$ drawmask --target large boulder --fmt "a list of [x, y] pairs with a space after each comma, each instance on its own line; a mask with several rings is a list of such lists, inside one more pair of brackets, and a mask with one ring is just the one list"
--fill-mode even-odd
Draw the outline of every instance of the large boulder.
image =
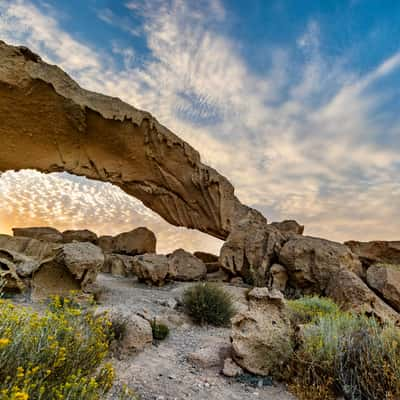
[[210, 253], [199, 251], [197, 251], [193, 253], [193, 255], [203, 261], [206, 266], [207, 270], [207, 273], [214, 273], [219, 271], [222, 267], [222, 266], [219, 261], [219, 256]]
[[125, 232], [118, 235], [113, 238], [113, 252], [121, 254], [131, 255], [133, 256], [148, 253], [155, 253], [156, 249], [156, 237], [154, 233], [150, 230], [144, 227], [139, 227], [129, 232]]
[[233, 353], [233, 357], [237, 364], [249, 372], [259, 375], [268, 376], [277, 368], [282, 368], [288, 360], [291, 354], [291, 339], [292, 333], [289, 321], [286, 314], [284, 299], [282, 293], [278, 291], [265, 288], [255, 288], [248, 293], [249, 303], [249, 310], [238, 314], [232, 319], [232, 332], [231, 337]]
[[117, 254], [111, 254], [105, 253], [105, 260], [104, 264], [102, 268], [102, 272], [110, 273], [111, 275], [118, 276], [126, 277], [132, 272], [134, 263], [134, 256], [129, 256]]
[[63, 236], [60, 231], [54, 228], [48, 227], [27, 227], [25, 228], [13, 228], [13, 235], [17, 237], [24, 237], [56, 243], [63, 243]]
[[57, 261], [61, 264], [65, 265], [72, 274], [80, 283], [82, 288], [84, 289], [89, 285], [93, 284], [103, 265], [104, 261], [104, 255], [101, 249], [91, 243], [74, 242], [63, 245], [60, 251], [57, 255]]
[[176, 271], [171, 269], [170, 263], [167, 256], [163, 255], [149, 254], [145, 254], [143, 255], [135, 256], [133, 261], [132, 272], [137, 276], [139, 280], [147, 283], [162, 286], [165, 282], [174, 278], [176, 274]]
[[220, 261], [224, 269], [232, 275], [239, 275], [243, 277], [246, 282], [259, 286], [265, 286], [267, 279], [267, 273], [271, 264], [278, 254], [282, 246], [286, 239], [283, 233], [275, 227], [267, 224], [266, 219], [259, 213], [254, 210], [249, 209], [247, 213], [236, 223], [227, 240], [221, 248], [220, 257]]
[[370, 267], [367, 271], [367, 282], [369, 286], [373, 289], [389, 304], [397, 311], [400, 312], [400, 268], [389, 264], [377, 264]]
[[174, 279], [181, 281], [193, 281], [200, 280], [205, 278], [207, 273], [207, 269], [203, 261], [196, 257], [190, 253], [182, 249], [176, 249], [169, 257], [170, 270], [174, 272]]
[[97, 244], [98, 237], [97, 237], [96, 233], [86, 229], [81, 229], [83, 230], [67, 230], [62, 233], [64, 243], [71, 243], [75, 241], [78, 242], [89, 242], [95, 244]]
[[400, 264], [400, 241], [377, 241], [365, 242], [349, 241], [344, 244], [351, 249], [353, 253], [357, 254], [360, 258], [363, 264], [367, 267], [375, 263]]
[[349, 248], [342, 244], [322, 239], [297, 235], [287, 241], [282, 248], [279, 254], [279, 263], [283, 265], [287, 270], [289, 277], [289, 282], [291, 286], [302, 289], [306, 292], [324, 294], [325, 290], [333, 277], [342, 269], [351, 271], [361, 276], [363, 272], [361, 264], [357, 256], [352, 253]]
[[354, 273], [346, 269], [342, 269], [333, 274], [326, 288], [325, 294], [330, 297], [345, 310], [356, 312], [370, 316], [373, 316], [382, 321], [390, 321], [398, 323], [399, 321], [399, 314], [387, 304], [383, 301], [365, 284], [361, 278]]

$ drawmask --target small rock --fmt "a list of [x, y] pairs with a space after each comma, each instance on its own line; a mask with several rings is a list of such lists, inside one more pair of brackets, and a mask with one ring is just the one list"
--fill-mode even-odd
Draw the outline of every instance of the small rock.
[[231, 358], [227, 358], [224, 362], [224, 366], [222, 371], [223, 375], [227, 376], [228, 377], [235, 377], [241, 375], [243, 372], [242, 368], [235, 363]]

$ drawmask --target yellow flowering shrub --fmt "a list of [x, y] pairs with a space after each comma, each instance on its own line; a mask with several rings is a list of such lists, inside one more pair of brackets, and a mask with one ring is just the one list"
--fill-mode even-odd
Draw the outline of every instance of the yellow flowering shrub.
[[114, 372], [112, 366], [102, 363], [108, 351], [110, 336], [109, 328], [110, 324], [105, 318], [95, 318], [90, 310], [81, 308], [72, 300], [55, 297], [45, 312], [40, 314], [24, 307], [17, 307], [4, 300], [0, 300], [0, 400], [56, 400], [61, 399], [78, 400], [93, 400], [103, 398], [105, 393], [111, 388], [114, 377]]

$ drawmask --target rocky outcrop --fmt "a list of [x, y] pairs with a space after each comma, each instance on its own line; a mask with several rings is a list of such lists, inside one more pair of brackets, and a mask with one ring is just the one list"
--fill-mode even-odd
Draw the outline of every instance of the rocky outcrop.
[[276, 259], [282, 246], [286, 240], [284, 235], [277, 228], [267, 224], [266, 220], [261, 214], [254, 210], [249, 210], [234, 226], [230, 234], [221, 249], [220, 257], [220, 261], [224, 269], [233, 275], [241, 275], [249, 283], [259, 286], [266, 286], [267, 272], [274, 259]]
[[224, 240], [231, 230], [233, 223], [247, 210], [235, 196], [233, 187], [228, 180], [212, 168], [202, 163], [198, 152], [156, 120], [150, 113], [136, 109], [118, 99], [84, 90], [58, 67], [47, 64], [40, 57], [24, 47], [15, 47], [0, 41], [0, 136], [2, 140], [0, 148], [0, 171], [26, 169], [34, 169], [44, 172], [64, 171], [94, 179], [111, 182], [138, 199], [173, 225], [196, 229]]
[[57, 229], [50, 227], [29, 227], [25, 228], [13, 228], [13, 235], [17, 237], [24, 237], [47, 241], [48, 242], [59, 243], [63, 243], [63, 235]]
[[339, 243], [317, 238], [301, 236], [297, 235], [286, 242], [279, 253], [279, 263], [286, 267], [289, 277], [290, 284], [295, 287], [303, 289], [306, 292], [324, 294], [328, 285], [340, 270], [348, 270], [353, 272], [360, 276], [362, 275], [362, 267], [358, 257], [351, 252], [346, 246]]
[[289, 322], [286, 315], [284, 299], [281, 292], [264, 288], [255, 288], [248, 293], [249, 303], [249, 310], [238, 314], [232, 319], [232, 333], [231, 337], [233, 352], [233, 358], [241, 367], [252, 373], [266, 376], [270, 375], [275, 368], [282, 368], [290, 357], [291, 351], [290, 339], [292, 334]]
[[98, 247], [90, 243], [85, 243], [75, 242], [73, 243], [64, 244], [59, 251], [56, 259], [60, 265], [64, 265], [74, 277], [78, 281], [80, 282], [82, 288], [85, 289], [95, 281], [97, 275], [104, 263], [104, 256], [102, 250]]
[[171, 269], [169, 261], [167, 257], [163, 255], [149, 254], [145, 254], [143, 255], [135, 256], [133, 261], [132, 272], [137, 276], [139, 280], [147, 283], [162, 286], [166, 281], [171, 280], [175, 277], [176, 271]]
[[365, 242], [349, 241], [344, 244], [351, 249], [353, 253], [357, 254], [360, 258], [363, 264], [367, 267], [373, 264], [378, 263], [396, 264], [400, 265], [400, 241], [377, 241]]
[[397, 311], [400, 312], [400, 269], [393, 266], [389, 264], [388, 265], [382, 264], [377, 264], [370, 267], [367, 271], [367, 282], [370, 287], [374, 290], [389, 304]]
[[168, 258], [170, 266], [170, 271], [173, 271], [174, 279], [180, 281], [195, 281], [203, 279], [206, 277], [207, 271], [205, 264], [201, 260], [190, 253], [182, 249], [176, 249]]
[[81, 229], [83, 230], [67, 230], [63, 232], [62, 231], [63, 241], [65, 243], [71, 243], [75, 241], [78, 242], [89, 242], [95, 244], [97, 244], [98, 238], [96, 234], [96, 233], [86, 229]]
[[8, 272], [7, 284], [22, 290], [32, 287], [32, 297], [36, 299], [48, 297], [53, 294], [68, 294], [70, 290], [87, 290], [94, 281], [104, 261], [104, 257], [101, 249], [90, 243], [80, 243], [60, 244], [23, 237], [13, 237], [6, 235], [0, 235], [0, 264], [7, 267]]
[[285, 220], [281, 222], [272, 222], [271, 225], [275, 227], [283, 233], [290, 234], [290, 233], [302, 235], [304, 231], [304, 226], [299, 224], [297, 221], [293, 220]]
[[118, 235], [113, 238], [112, 243], [112, 253], [124, 254], [133, 256], [148, 253], [155, 253], [156, 247], [156, 239], [155, 235], [152, 231], [147, 228], [143, 227], [139, 227], [129, 232], [125, 232]]
[[325, 295], [332, 298], [336, 303], [340, 305], [342, 309], [365, 314], [369, 316], [373, 316], [382, 321], [391, 321], [396, 323], [400, 322], [398, 313], [383, 301], [354, 273], [345, 269], [341, 269], [331, 278], [326, 288]]

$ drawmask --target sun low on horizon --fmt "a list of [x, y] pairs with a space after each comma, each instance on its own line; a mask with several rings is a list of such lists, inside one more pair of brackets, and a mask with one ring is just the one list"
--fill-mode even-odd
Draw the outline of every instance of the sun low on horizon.
[[[342, 242], [348, 240], [395, 240], [400, 238], [400, 138], [398, 105], [400, 76], [400, 47], [397, 39], [400, 33], [400, 2], [351, 0], [303, 2], [292, 0], [253, 1], [203, 0], [197, 2], [178, 0], [91, 0], [86, 2], [51, 0], [5, 0], [0, 3], [0, 39], [10, 44], [27, 46], [47, 62], [59, 65], [84, 88], [116, 97], [140, 109], [150, 111], [156, 118], [200, 152], [203, 161], [231, 180], [240, 201], [259, 210], [271, 221], [294, 219], [305, 226], [305, 233]], [[100, 234], [114, 234], [141, 226], [149, 226], [155, 231], [161, 251], [167, 252], [177, 247], [218, 253], [222, 242], [199, 232], [173, 227], [141, 203], [114, 186], [65, 174], [47, 174], [25, 170], [20, 172], [6, 171], [0, 177], [0, 232], [9, 234], [14, 226], [53, 226], [59, 229], [89, 228]]]

